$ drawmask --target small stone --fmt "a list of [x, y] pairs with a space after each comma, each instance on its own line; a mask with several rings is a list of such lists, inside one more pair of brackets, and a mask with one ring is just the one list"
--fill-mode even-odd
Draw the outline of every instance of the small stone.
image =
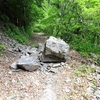
[[98, 73], [97, 78], [97, 80], [100, 80], [100, 75]]
[[91, 68], [95, 68], [97, 67], [93, 64], [92, 63]]
[[12, 74], [12, 70], [11, 69], [8, 73], [8, 74]]
[[71, 92], [70, 91], [70, 89], [66, 88], [65, 91], [67, 93]]
[[49, 72], [56, 73], [58, 72], [58, 69], [56, 68], [51, 68], [49, 71]]
[[71, 67], [67, 64], [66, 63], [64, 67], [68, 69], [71, 69]]
[[96, 90], [98, 91], [95, 91], [94, 95], [98, 98], [100, 98], [100, 90]]
[[49, 69], [53, 67], [53, 63], [48, 64], [47, 66]]
[[6, 60], [7, 64], [9, 61], [7, 58]]
[[66, 64], [63, 62], [61, 62], [61, 66], [64, 66]]
[[36, 86], [39, 86], [39, 81], [36, 80], [34, 83]]
[[4, 84], [6, 87], [8, 85], [8, 81], [7, 80]]
[[87, 89], [87, 93], [89, 94], [93, 94], [93, 90], [94, 92], [93, 88], [89, 87]]
[[56, 68], [61, 67], [60, 63], [56, 63], [58, 64], [53, 64], [53, 68]]
[[23, 69], [11, 69], [12, 72], [19, 72]]
[[66, 83], [71, 82], [71, 80], [72, 79], [68, 78], [66, 79]]
[[12, 79], [12, 82], [15, 83], [17, 81], [14, 79]]

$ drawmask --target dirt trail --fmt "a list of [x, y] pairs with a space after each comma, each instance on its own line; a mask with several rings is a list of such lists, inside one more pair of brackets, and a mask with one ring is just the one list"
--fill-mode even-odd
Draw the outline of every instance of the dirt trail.
[[[87, 90], [93, 86], [95, 89], [95, 86], [99, 85], [99, 80], [98, 82], [95, 78], [97, 73], [91, 73], [85, 77], [77, 77], [75, 74], [75, 68], [76, 68], [83, 65], [83, 64], [87, 63], [89, 64], [90, 59], [82, 58], [79, 53], [73, 50], [70, 50], [69, 56], [70, 60], [67, 61], [64, 66], [59, 68], [57, 73], [46, 72], [43, 72], [39, 70], [37, 70], [33, 72], [22, 71], [18, 72], [12, 72], [9, 68], [9, 67], [12, 63], [18, 59], [16, 51], [15, 53], [10, 52], [5, 50], [3, 54], [0, 58], [0, 100], [98, 100], [100, 99], [96, 99], [94, 95], [93, 97], [92, 93], [89, 93]], [[43, 43], [46, 39], [46, 37], [42, 35], [38, 35], [36, 34], [33, 36], [35, 37], [30, 40], [31, 44], [34, 43]], [[91, 92], [91, 90], [89, 91]]]

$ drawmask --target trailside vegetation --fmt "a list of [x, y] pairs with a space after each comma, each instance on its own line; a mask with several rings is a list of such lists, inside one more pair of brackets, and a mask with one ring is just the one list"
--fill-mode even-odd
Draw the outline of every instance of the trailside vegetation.
[[37, 20], [41, 15], [41, 8], [40, 10], [42, 0], [41, 1], [37, 0], [0, 0], [0, 19], [5, 22], [4, 26], [3, 28], [8, 35], [18, 40], [19, 42], [24, 43], [25, 41], [25, 44], [28, 36], [28, 38], [31, 37], [34, 29], [34, 26], [37, 21]]

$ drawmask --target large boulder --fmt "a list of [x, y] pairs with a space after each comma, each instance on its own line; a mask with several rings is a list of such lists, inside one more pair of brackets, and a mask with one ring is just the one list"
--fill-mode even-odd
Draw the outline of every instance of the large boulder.
[[33, 56], [23, 56], [17, 61], [16, 65], [18, 69], [19, 68], [23, 69], [27, 71], [33, 71], [39, 68], [39, 63], [37, 62], [39, 62], [37, 57]]
[[52, 36], [50, 38], [46, 40], [44, 47], [44, 49], [43, 53], [41, 57], [41, 61], [46, 62], [59, 62], [66, 61], [68, 57], [69, 49], [69, 45], [61, 39], [58, 39]]

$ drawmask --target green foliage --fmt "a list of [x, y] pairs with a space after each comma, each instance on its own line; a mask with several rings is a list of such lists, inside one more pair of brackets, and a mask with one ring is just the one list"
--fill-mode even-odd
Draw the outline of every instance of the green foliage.
[[75, 69], [75, 74], [76, 76], [80, 76], [85, 77], [91, 73], [94, 73], [95, 72], [95, 68], [90, 68], [92, 67], [84, 65], [82, 66], [81, 66]]
[[[49, 2], [45, 0], [44, 1], [43, 5], [42, 3], [44, 18], [40, 21], [39, 21], [42, 27], [44, 32], [48, 33], [49, 35], [58, 36], [56, 37], [61, 37], [67, 41], [70, 41], [71, 36], [70, 36], [72, 32], [73, 32], [77, 29], [75, 28], [79, 28], [80, 26], [80, 19], [79, 20], [78, 15], [80, 18], [79, 12], [80, 12], [80, 8], [77, 3], [78, 2], [74, 2], [69, 0], [65, 1], [67, 0], [59, 0], [53, 1], [55, 0], [49, 0]], [[77, 8], [79, 8], [78, 10], [77, 12]]]
[[37, 46], [37, 44], [32, 44], [32, 46], [33, 48]]
[[37, 28], [46, 33], [50, 36], [51, 35], [62, 38], [63, 39], [70, 44], [73, 49], [80, 51], [83, 56], [89, 56], [89, 53], [96, 53], [100, 54], [100, 16], [99, 18], [100, 10], [100, 1], [98, 0], [62, 0], [48, 0], [50, 1], [44, 0], [43, 4], [42, 2], [42, 6], [43, 16], [45, 16], [37, 21], [39, 22], [35, 24]]
[[16, 26], [15, 25], [10, 23], [6, 23], [4, 26], [3, 28], [2, 26], [2, 28], [8, 36], [9, 36], [13, 38], [19, 42], [24, 44], [27, 43], [28, 43], [28, 37], [26, 33], [25, 32], [24, 28], [22, 26], [20, 29]]
[[[23, 33], [23, 28], [26, 34], [27, 33], [27, 36], [31, 37], [34, 29], [34, 26], [37, 21], [38, 18], [40, 18], [40, 15], [42, 14], [41, 11], [40, 7], [41, 7], [41, 2], [42, 2], [42, 0], [41, 1], [38, 1], [38, 0], [3, 0], [0, 2], [0, 12], [1, 14], [0, 15], [0, 19], [3, 20], [4, 22], [9, 22], [10, 26], [12, 25], [13, 28], [13, 24], [16, 26], [17, 26], [19, 31], [17, 32], [17, 29], [14, 28], [16, 32], [15, 33], [17, 32], [17, 35], [18, 37], [14, 36], [15, 38], [17, 38], [20, 42], [24, 42], [22, 41], [23, 39], [21, 40], [19, 37], [25, 38], [25, 37], [23, 37], [21, 34], [18, 36], [19, 33]], [[14, 35], [14, 33], [13, 33], [14, 31], [12, 31], [12, 29], [11, 30], [9, 29], [9, 30], [7, 29], [6, 33], [9, 34], [11, 32], [11, 34], [13, 34]], [[7, 18], [9, 19], [5, 19], [4, 16], [8, 16]], [[13, 24], [10, 24], [10, 23], [13, 23]], [[3, 17], [2, 15], [4, 15]], [[8, 33], [7, 31], [9, 31]], [[9, 21], [6, 21], [9, 20]], [[2, 17], [1, 17], [2, 16]], [[5, 27], [6, 28], [6, 27]]]

